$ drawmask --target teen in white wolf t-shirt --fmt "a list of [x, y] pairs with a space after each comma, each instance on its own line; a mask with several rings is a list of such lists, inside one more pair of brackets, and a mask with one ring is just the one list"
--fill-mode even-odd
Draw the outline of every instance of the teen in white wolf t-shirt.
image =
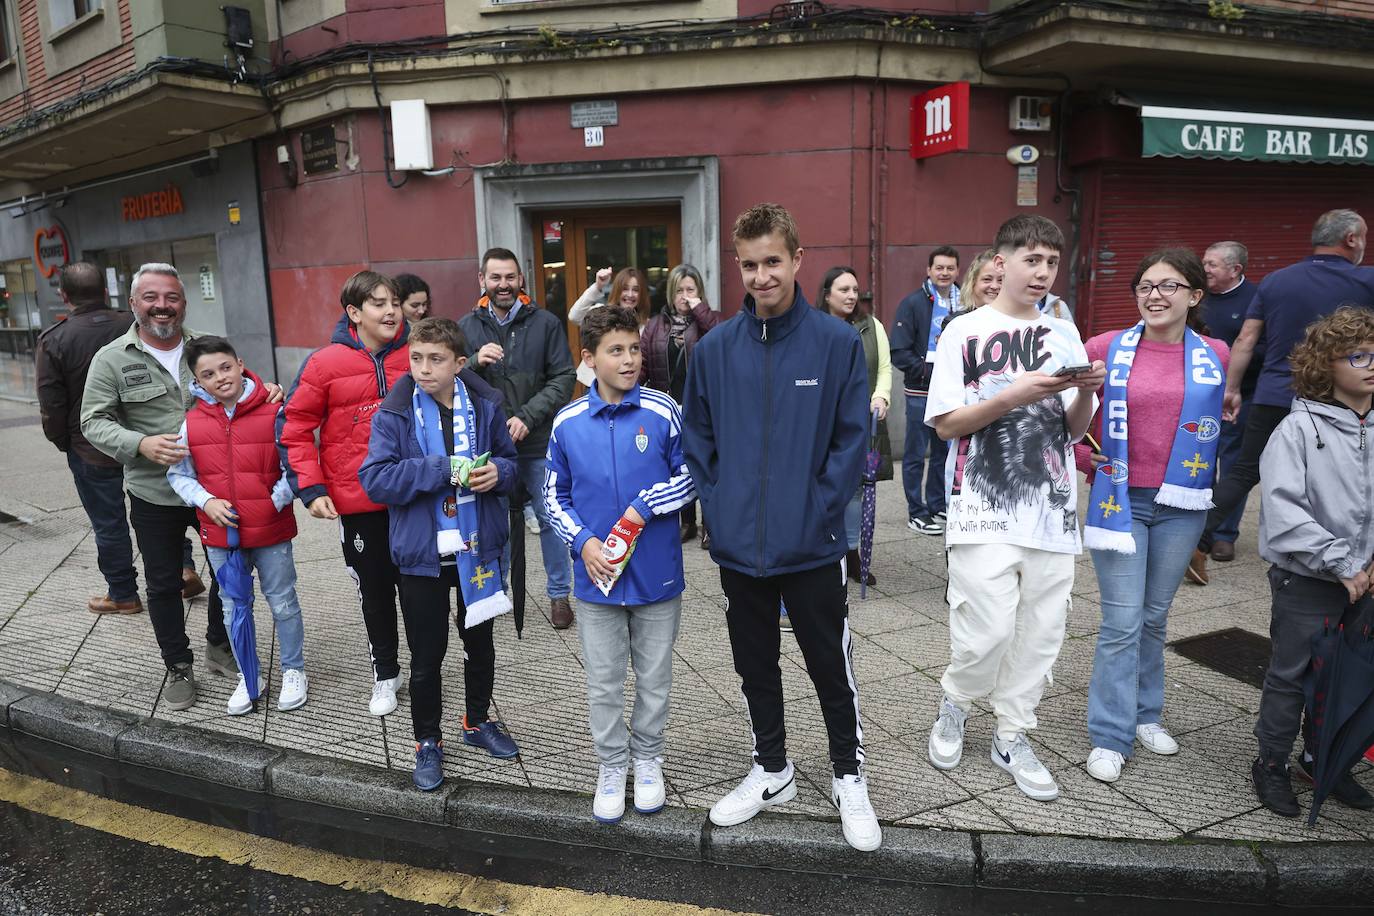
[[[1106, 376], [1102, 361], [1090, 364], [1075, 325], [1040, 313], [1035, 305], [1054, 281], [1065, 242], [1057, 225], [1041, 216], [1017, 216], [1003, 224], [996, 237], [994, 266], [1005, 274], [1002, 289], [994, 301], [949, 323], [937, 347], [925, 419], [951, 445], [946, 468], [951, 661], [942, 678], [944, 695], [929, 741], [929, 758], [938, 769], [953, 769], [962, 757], [964, 723], [973, 700], [989, 697], [997, 721], [989, 755], [1029, 797], [1049, 802], [1059, 795], [1056, 782], [1032, 751], [1024, 733], [1036, 725], [1035, 711], [1062, 642], [1076, 556], [1081, 550], [1072, 444], [1084, 435], [1096, 407], [1095, 393]], [[1054, 374], [1067, 367], [1088, 367], [1072, 376]]]

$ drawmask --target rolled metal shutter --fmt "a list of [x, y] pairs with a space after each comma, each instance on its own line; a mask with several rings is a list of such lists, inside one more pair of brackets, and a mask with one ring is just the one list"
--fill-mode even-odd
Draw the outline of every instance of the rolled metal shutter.
[[1152, 250], [1167, 244], [1183, 244], [1201, 255], [1210, 243], [1234, 239], [1248, 246], [1247, 276], [1256, 282], [1275, 269], [1292, 264], [1311, 253], [1310, 233], [1317, 216], [1330, 209], [1351, 208], [1374, 221], [1374, 170], [1368, 167], [1158, 159], [1100, 165], [1096, 181], [1096, 196], [1085, 240], [1090, 247], [1087, 273], [1080, 288], [1080, 324], [1090, 335], [1129, 326], [1140, 318], [1128, 285], [1140, 260]]

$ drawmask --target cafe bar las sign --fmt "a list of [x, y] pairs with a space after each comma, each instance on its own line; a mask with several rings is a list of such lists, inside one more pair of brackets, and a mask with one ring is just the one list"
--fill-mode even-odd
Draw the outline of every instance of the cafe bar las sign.
[[1214, 110], [1144, 105], [1140, 108], [1143, 127], [1142, 156], [1342, 164], [1374, 164], [1374, 120], [1242, 111]]

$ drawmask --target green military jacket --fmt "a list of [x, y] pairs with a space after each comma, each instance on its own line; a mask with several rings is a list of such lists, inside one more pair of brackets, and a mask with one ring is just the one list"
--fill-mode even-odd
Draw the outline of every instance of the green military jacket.
[[[81, 434], [98, 449], [124, 465], [126, 491], [150, 503], [169, 506], [184, 506], [167, 481], [167, 467], [149, 460], [138, 452], [139, 442], [148, 435], [177, 434], [187, 412], [194, 404], [194, 396], [188, 393], [192, 375], [183, 362], [175, 380], [151, 353], [139, 336], [136, 322], [125, 334], [101, 348], [92, 359], [82, 401]], [[183, 328], [183, 341], [200, 335], [196, 332]]]

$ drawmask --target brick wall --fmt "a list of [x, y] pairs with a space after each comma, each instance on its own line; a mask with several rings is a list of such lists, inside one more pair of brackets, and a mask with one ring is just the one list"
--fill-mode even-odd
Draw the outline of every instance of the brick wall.
[[47, 0], [17, 0], [18, 21], [14, 24], [22, 50], [26, 90], [0, 103], [0, 124], [12, 122], [32, 110], [42, 108], [84, 89], [93, 87], [131, 70], [135, 62], [129, 0], [114, 0], [119, 16], [122, 44], [77, 67], [51, 76], [47, 73], [43, 53], [45, 38], [41, 33], [38, 4]]

